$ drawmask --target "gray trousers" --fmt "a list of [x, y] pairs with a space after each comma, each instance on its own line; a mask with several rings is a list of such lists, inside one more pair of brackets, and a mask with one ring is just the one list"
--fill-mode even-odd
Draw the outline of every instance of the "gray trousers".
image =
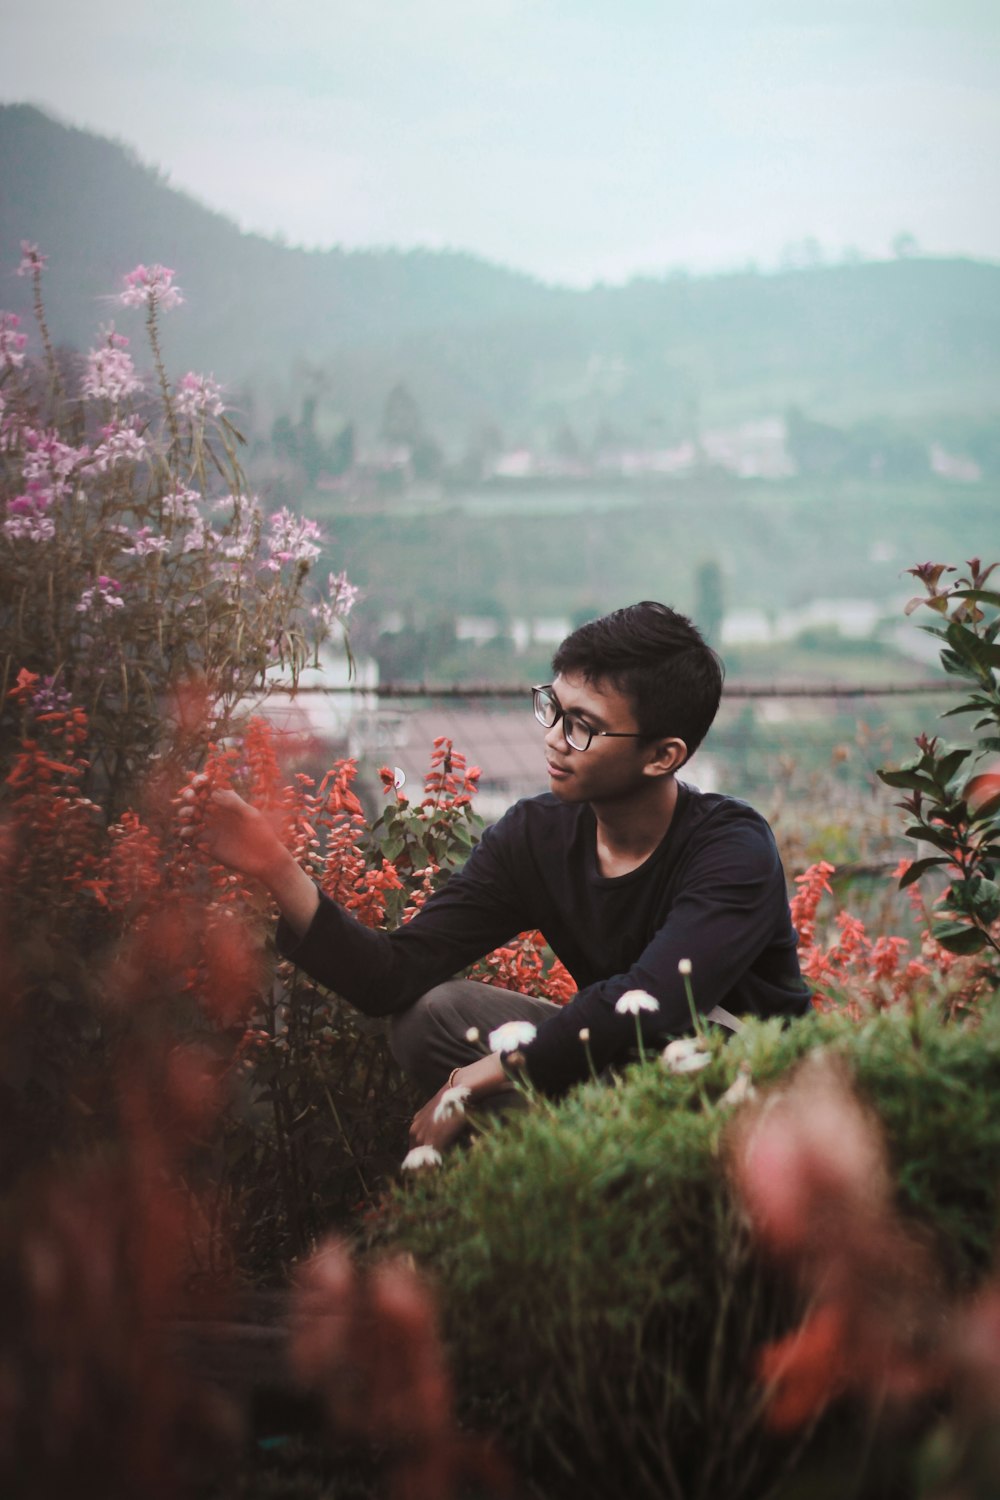
[[[471, 980], [450, 980], [429, 991], [408, 1008], [390, 1018], [390, 1047], [404, 1071], [429, 1097], [444, 1085], [453, 1069], [473, 1062], [489, 1053], [488, 1033], [508, 1020], [526, 1020], [538, 1026], [560, 1008], [551, 1002]], [[469, 1041], [467, 1032], [478, 1031], [478, 1040]]]

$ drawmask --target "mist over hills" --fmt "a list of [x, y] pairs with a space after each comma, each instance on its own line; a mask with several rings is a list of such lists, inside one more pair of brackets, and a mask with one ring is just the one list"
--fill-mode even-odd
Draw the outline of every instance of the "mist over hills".
[[[29, 105], [0, 107], [0, 305], [29, 316], [30, 285], [12, 275], [22, 238], [37, 241], [49, 258], [45, 295], [55, 340], [83, 349], [113, 311], [107, 299], [135, 263], [158, 261], [174, 266], [187, 303], [164, 322], [164, 347], [171, 367], [203, 369], [249, 392], [273, 413], [301, 387], [303, 372], [331, 406], [374, 431], [390, 388], [402, 380], [417, 395], [425, 422], [444, 442], [458, 446], [478, 428], [494, 424], [513, 442], [564, 423], [587, 435], [610, 425], [638, 438], [671, 441], [695, 428], [800, 408], [816, 419], [848, 424], [876, 417], [928, 434], [949, 423], [990, 420], [1000, 411], [1000, 265], [924, 258], [696, 278], [676, 275], [584, 290], [558, 288], [463, 253], [425, 250], [307, 251], [250, 234], [182, 192], [122, 145], [57, 122]], [[137, 316], [121, 313], [118, 326], [128, 330]]]

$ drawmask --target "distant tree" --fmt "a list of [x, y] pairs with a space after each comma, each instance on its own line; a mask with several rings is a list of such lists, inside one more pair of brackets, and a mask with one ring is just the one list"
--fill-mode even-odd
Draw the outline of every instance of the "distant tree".
[[411, 446], [411, 460], [414, 477], [420, 480], [430, 481], [440, 478], [444, 467], [444, 454], [439, 444], [432, 437], [424, 436]]
[[294, 426], [287, 414], [282, 414], [276, 418], [272, 426], [271, 435], [271, 443], [276, 455], [294, 463], [298, 462], [298, 443]]
[[345, 424], [331, 446], [329, 457], [329, 471], [332, 476], [337, 477], [350, 472], [354, 466], [356, 455], [356, 433], [355, 424], [350, 421]]
[[919, 253], [918, 241], [910, 231], [901, 231], [895, 235], [891, 243], [891, 249], [895, 259], [906, 259], [916, 257]]
[[392, 387], [386, 399], [382, 421], [382, 435], [386, 443], [414, 448], [424, 436], [423, 418], [418, 405], [405, 383], [400, 382]]
[[573, 462], [579, 462], [582, 457], [582, 448], [578, 435], [568, 420], [564, 420], [556, 427], [552, 440], [552, 450], [558, 457]]
[[833, 475], [844, 472], [849, 460], [851, 445], [848, 435], [840, 428], [811, 419], [797, 407], [793, 406], [786, 412], [786, 425], [788, 450], [799, 472], [803, 474]]
[[311, 484], [315, 483], [324, 465], [324, 454], [315, 429], [317, 400], [315, 396], [308, 396], [303, 400], [302, 415], [295, 431], [298, 450], [298, 460], [307, 479]]
[[722, 570], [716, 559], [707, 559], [698, 568], [696, 578], [696, 597], [694, 621], [710, 645], [717, 648], [720, 644], [724, 609], [724, 595]]

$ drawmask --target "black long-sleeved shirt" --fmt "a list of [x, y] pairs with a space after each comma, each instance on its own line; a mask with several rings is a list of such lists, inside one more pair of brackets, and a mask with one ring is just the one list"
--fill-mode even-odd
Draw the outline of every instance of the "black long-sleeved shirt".
[[278, 951], [369, 1015], [392, 1014], [524, 930], [540, 929], [577, 984], [576, 996], [543, 1024], [523, 1056], [533, 1084], [554, 1094], [587, 1076], [589, 1066], [578, 1033], [588, 1027], [590, 1056], [598, 1070], [624, 1056], [636, 1042], [636, 1018], [615, 1013], [615, 1003], [627, 990], [642, 989], [658, 1000], [659, 1012], [642, 1014], [643, 1032], [650, 1038], [690, 1031], [692, 1019], [678, 961], [689, 959], [695, 1004], [704, 1013], [719, 1003], [736, 1015], [799, 1015], [810, 1002], [800, 973], [782, 866], [771, 830], [760, 815], [741, 801], [678, 783], [678, 799], [669, 829], [658, 847], [640, 867], [620, 877], [605, 877], [597, 866], [595, 817], [588, 804], [567, 804], [550, 793], [520, 801], [486, 832], [466, 863], [411, 921], [389, 934], [372, 931], [325, 897], [301, 940], [283, 923], [279, 924]]

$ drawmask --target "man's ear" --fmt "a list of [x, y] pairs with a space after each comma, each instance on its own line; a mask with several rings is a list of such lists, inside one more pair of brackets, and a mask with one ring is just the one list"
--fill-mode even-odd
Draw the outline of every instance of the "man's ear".
[[688, 756], [687, 745], [682, 739], [672, 737], [658, 740], [649, 747], [649, 758], [643, 768], [644, 774], [657, 777], [673, 774], [683, 765]]

